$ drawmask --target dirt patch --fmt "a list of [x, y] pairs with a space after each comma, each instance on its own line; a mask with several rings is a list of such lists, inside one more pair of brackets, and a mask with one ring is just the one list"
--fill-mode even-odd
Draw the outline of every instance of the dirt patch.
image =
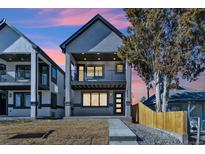
[[[0, 144], [33, 144], [44, 145], [44, 144], [48, 145], [52, 144], [57, 145], [61, 144], [65, 145], [66, 144], [70, 145], [75, 144], [79, 145], [80, 144], [86, 145], [93, 144], [101, 144], [103, 145], [108, 144], [108, 124], [106, 120], [88, 120], [84, 119], [82, 120], [39, 120], [31, 122], [22, 122], [24, 121], [18, 122], [0, 123]], [[19, 137], [15, 138], [16, 135], [22, 135], [25, 137]], [[51, 130], [53, 131], [46, 136], [46, 132], [50, 132]], [[41, 133], [45, 133], [40, 136], [39, 137], [39, 133], [41, 135]], [[35, 137], [35, 134], [37, 134], [38, 137]], [[33, 138], [31, 137], [34, 136]]]

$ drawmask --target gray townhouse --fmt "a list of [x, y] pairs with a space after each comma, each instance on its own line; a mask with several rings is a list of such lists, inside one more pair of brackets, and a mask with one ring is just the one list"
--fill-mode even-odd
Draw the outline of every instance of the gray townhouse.
[[131, 67], [128, 63], [127, 60], [123, 61], [118, 57], [116, 53], [118, 49], [122, 44], [122, 40], [123, 34], [116, 28], [110, 23], [100, 15], [98, 14], [71, 36], [60, 45], [62, 52], [66, 55], [65, 78], [65, 117], [69, 118], [71, 116], [130, 116], [131, 90]]
[[65, 78], [64, 71], [41, 49], [31, 41], [24, 35], [5, 20], [1, 20], [0, 23], [0, 115], [15, 117], [29, 117], [33, 118], [40, 117], [52, 117], [59, 118], [64, 116], [64, 97], [65, 93], [64, 78]]

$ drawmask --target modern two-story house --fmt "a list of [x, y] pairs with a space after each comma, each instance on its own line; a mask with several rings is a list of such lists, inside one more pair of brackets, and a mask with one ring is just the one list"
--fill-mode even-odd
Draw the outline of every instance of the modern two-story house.
[[76, 116], [130, 116], [131, 88], [131, 67], [127, 61], [123, 61], [118, 57], [116, 53], [118, 49], [122, 44], [122, 40], [123, 34], [116, 28], [100, 15], [98, 14], [87, 23], [75, 33], [61, 44], [60, 46], [63, 52], [66, 56], [65, 77], [65, 117]]
[[64, 116], [64, 77], [65, 79], [64, 71], [41, 49], [30, 40], [23, 34], [7, 22], [7, 21], [3, 20], [0, 23], [0, 115], [5, 115], [15, 117], [30, 117], [34, 118], [39, 117], [52, 117], [59, 118]]

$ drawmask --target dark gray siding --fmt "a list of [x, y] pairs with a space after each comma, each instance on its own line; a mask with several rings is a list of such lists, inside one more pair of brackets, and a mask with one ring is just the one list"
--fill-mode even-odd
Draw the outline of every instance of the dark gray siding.
[[[117, 92], [123, 92], [125, 96], [125, 92], [121, 90], [88, 90], [72, 90], [72, 101], [71, 99], [72, 107], [72, 115], [75, 116], [113, 116], [114, 114], [114, 93]], [[82, 92], [93, 92], [91, 91], [96, 92], [107, 92], [108, 94], [108, 106], [106, 107], [83, 107], [82, 104]], [[124, 101], [123, 104], [125, 104]]]

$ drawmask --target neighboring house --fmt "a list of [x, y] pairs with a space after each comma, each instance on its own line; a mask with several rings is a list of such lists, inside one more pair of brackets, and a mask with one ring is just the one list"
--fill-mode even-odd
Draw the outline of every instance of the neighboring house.
[[60, 45], [61, 49], [66, 56], [66, 64], [65, 68], [66, 76], [65, 85], [66, 89], [65, 94], [65, 117], [76, 116], [130, 116], [131, 88], [131, 66], [129, 66], [127, 61], [123, 61], [118, 57], [116, 53], [118, 49], [122, 44], [122, 40], [123, 34], [106, 20], [98, 14], [87, 23], [75, 33]]
[[39, 117], [54, 117], [58, 118], [64, 116], [64, 71], [51, 59], [36, 45], [20, 32], [3, 19], [0, 23], [0, 115], [4, 115], [18, 117], [30, 117], [34, 118]]
[[[205, 92], [195, 91], [190, 89], [186, 89], [181, 87], [177, 89], [171, 89], [170, 92], [168, 104], [168, 111], [189, 111], [190, 115], [189, 113], [190, 119], [196, 119], [199, 117], [200, 117], [202, 124], [203, 129], [205, 129]], [[151, 96], [151, 97], [144, 101], [144, 104], [154, 110], [155, 110], [155, 95]]]

